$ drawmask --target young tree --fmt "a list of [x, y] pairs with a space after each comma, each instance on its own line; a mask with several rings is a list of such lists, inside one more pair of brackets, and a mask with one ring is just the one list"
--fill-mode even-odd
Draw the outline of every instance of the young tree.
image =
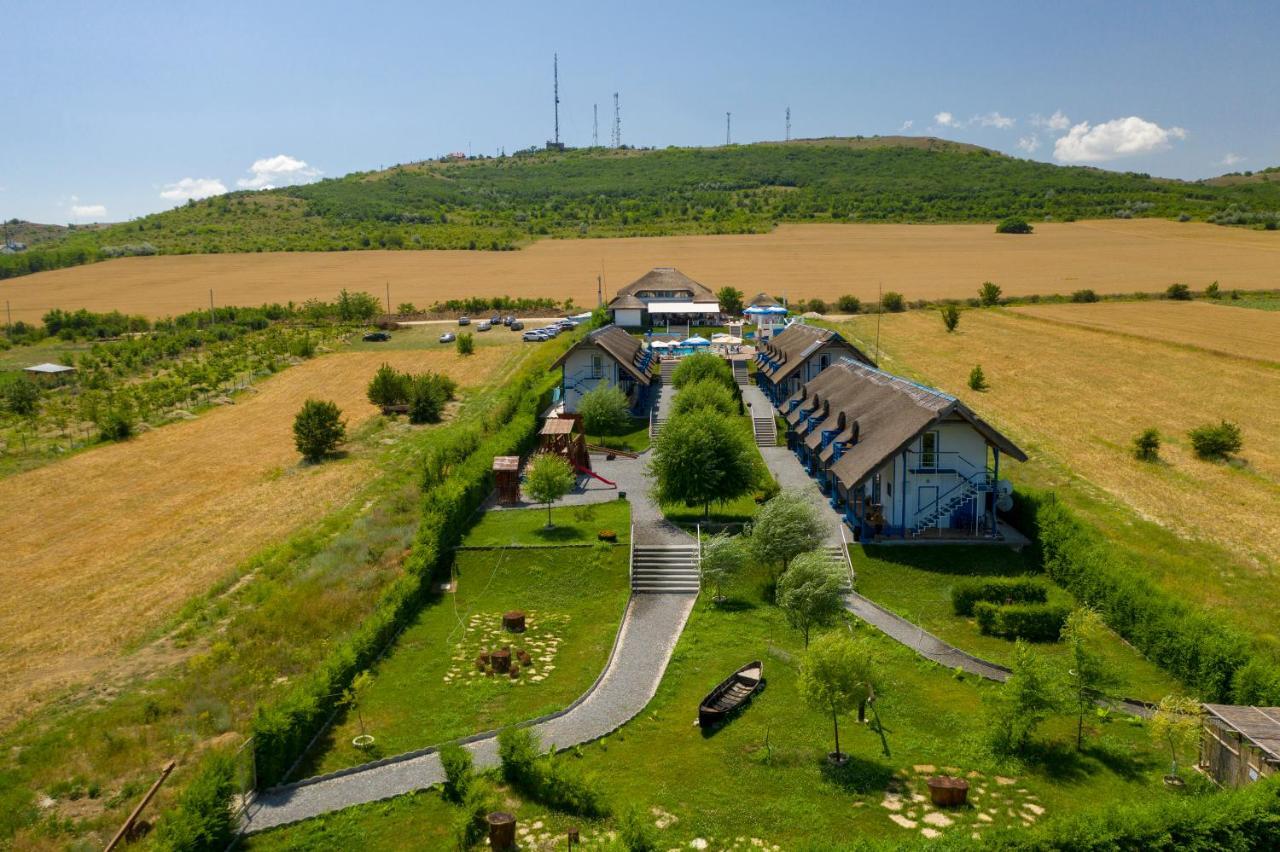
[[552, 504], [570, 491], [574, 486], [576, 478], [571, 466], [560, 456], [548, 453], [543, 453], [534, 457], [526, 477], [525, 489], [536, 502], [546, 504], [548, 513], [546, 526], [549, 530], [553, 525], [551, 512]]
[[736, 391], [736, 381], [727, 362], [719, 356], [708, 352], [699, 352], [683, 359], [672, 373], [672, 383], [675, 388], [682, 389], [687, 385], [697, 381], [710, 380], [718, 382], [731, 391]]
[[842, 313], [851, 314], [857, 314], [861, 309], [861, 302], [859, 298], [855, 296], [846, 294], [839, 297], [837, 301], [837, 306]]
[[744, 308], [744, 293], [731, 286], [724, 286], [716, 294], [722, 313], [732, 316], [741, 316]]
[[1200, 459], [1223, 459], [1230, 455], [1238, 452], [1242, 447], [1242, 438], [1241, 429], [1235, 424], [1224, 420], [1217, 424], [1206, 424], [1190, 430], [1188, 434], [1195, 453]]
[[1002, 294], [1002, 288], [998, 285], [990, 281], [986, 281], [981, 286], [979, 290], [979, 299], [982, 305], [988, 307], [998, 305]]
[[35, 383], [19, 376], [5, 381], [0, 387], [0, 401], [5, 409], [14, 414], [24, 417], [34, 415], [41, 394]]
[[712, 503], [723, 503], [748, 493], [758, 478], [756, 449], [749, 436], [736, 422], [713, 410], [701, 409], [672, 417], [663, 427], [655, 446], [650, 471], [657, 483], [656, 496], [660, 502], [680, 502], [690, 506], [702, 506], [706, 518]]
[[474, 350], [474, 335], [470, 333], [464, 333], [458, 335], [455, 343], [457, 352], [461, 355], [465, 356], [473, 354]]
[[367, 397], [372, 404], [378, 406], [387, 406], [404, 404], [408, 399], [409, 376], [399, 372], [384, 362], [375, 373], [367, 388]]
[[981, 365], [975, 365], [971, 371], [968, 380], [968, 385], [971, 390], [978, 391], [983, 391], [987, 389], [988, 385]]
[[958, 325], [960, 317], [960, 313], [958, 307], [952, 304], [946, 304], [941, 309], [941, 317], [948, 333], [954, 332]]
[[345, 422], [341, 418], [341, 411], [334, 402], [307, 399], [295, 418], [293, 429], [296, 447], [305, 460], [314, 463], [321, 461], [325, 456], [333, 452], [346, 437]]
[[783, 609], [789, 623], [802, 633], [806, 649], [814, 627], [830, 625], [843, 610], [843, 577], [840, 568], [826, 555], [816, 550], [798, 555], [778, 582], [776, 596], [778, 605]]
[[1037, 726], [1060, 706], [1060, 691], [1051, 673], [1038, 653], [1026, 642], [1020, 639], [1016, 641], [1012, 673], [995, 697], [991, 711], [990, 731], [993, 747], [1000, 753], [1015, 754], [1026, 748]]
[[[865, 705], [874, 695], [874, 666], [869, 647], [864, 643], [857, 643], [843, 633], [836, 631], [820, 637], [807, 652], [800, 668], [800, 692], [809, 706], [818, 711], [831, 714], [836, 749], [832, 756], [833, 762], [842, 763], [845, 756], [840, 752], [838, 719], [856, 708]], [[882, 745], [887, 756], [888, 747], [881, 727]]]
[[409, 421], [415, 424], [438, 422], [441, 418], [445, 405], [453, 396], [456, 386], [452, 379], [442, 374], [429, 372], [413, 376], [405, 376], [408, 381], [408, 389]]
[[672, 405], [672, 414], [676, 415], [700, 409], [711, 409], [730, 417], [737, 415], [739, 410], [738, 402], [734, 393], [717, 380], [705, 378], [687, 384], [676, 397]]
[[1200, 704], [1193, 699], [1168, 694], [1160, 702], [1149, 722], [1149, 733], [1157, 747], [1168, 747], [1171, 760], [1171, 776], [1177, 776], [1179, 754], [1193, 748], [1199, 740], [1201, 724], [1200, 717]]
[[720, 603], [725, 599], [722, 593], [723, 586], [733, 579], [740, 571], [748, 558], [748, 552], [741, 537], [720, 533], [706, 539], [702, 544], [701, 570], [703, 581], [711, 585], [714, 590], [713, 603]]
[[1082, 749], [1084, 717], [1086, 713], [1093, 709], [1099, 700], [1110, 701], [1120, 683], [1120, 678], [1114, 669], [1097, 649], [1105, 632], [1105, 626], [1097, 612], [1089, 608], [1078, 608], [1068, 617], [1062, 632], [1063, 640], [1069, 650], [1069, 666], [1065, 681], [1071, 707], [1077, 717], [1077, 750]]
[[1156, 428], [1152, 427], [1144, 430], [1135, 437], [1133, 442], [1134, 448], [1134, 454], [1137, 459], [1143, 461], [1156, 461], [1159, 457], [1161, 442], [1160, 434]]
[[827, 526], [810, 499], [800, 491], [784, 491], [763, 504], [757, 511], [750, 530], [749, 544], [758, 562], [762, 564], [777, 565], [785, 572], [792, 559], [800, 554], [818, 548], [827, 534]]
[[355, 710], [357, 715], [362, 736], [367, 735], [360, 705], [363, 698], [372, 684], [372, 675], [367, 671], [361, 671], [353, 679], [348, 688], [343, 691], [340, 702], [344, 706]]
[[630, 421], [629, 403], [626, 396], [617, 386], [602, 382], [582, 396], [577, 405], [577, 411], [582, 417], [583, 427], [587, 434], [595, 434], [603, 440], [605, 434], [615, 434], [625, 428]]

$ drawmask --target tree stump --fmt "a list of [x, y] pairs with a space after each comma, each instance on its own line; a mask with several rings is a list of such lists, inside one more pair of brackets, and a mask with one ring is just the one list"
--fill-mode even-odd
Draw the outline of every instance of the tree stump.
[[490, 848], [494, 850], [506, 850], [515, 848], [516, 828], [516, 820], [513, 814], [502, 812], [495, 812], [487, 815], [486, 820], [489, 826], [489, 834]]
[[511, 656], [510, 651], [506, 649], [491, 652], [490, 659], [493, 670], [498, 673], [506, 673], [510, 670]]
[[503, 616], [503, 627], [507, 632], [516, 633], [521, 633], [525, 631], [525, 614], [523, 611], [515, 610], [507, 612]]
[[949, 776], [941, 775], [930, 777], [927, 782], [932, 802], [936, 807], [959, 807], [966, 804], [969, 784], [966, 780]]

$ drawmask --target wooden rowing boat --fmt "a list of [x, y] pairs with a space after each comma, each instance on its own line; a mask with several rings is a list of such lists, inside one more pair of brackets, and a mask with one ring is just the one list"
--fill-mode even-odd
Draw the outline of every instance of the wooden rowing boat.
[[706, 729], [724, 721], [729, 715], [746, 703], [762, 684], [763, 667], [761, 661], [754, 661], [740, 668], [728, 678], [716, 686], [704, 699], [699, 708], [699, 726]]

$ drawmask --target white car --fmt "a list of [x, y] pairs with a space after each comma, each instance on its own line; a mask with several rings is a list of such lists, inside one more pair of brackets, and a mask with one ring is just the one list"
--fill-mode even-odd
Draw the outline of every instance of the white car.
[[548, 338], [539, 330], [531, 330], [523, 333], [522, 340], [526, 342], [541, 342], [546, 340]]
[[443, 344], [453, 342], [456, 340], [456, 335], [451, 332], [444, 332], [439, 338], [439, 342]]
[[491, 326], [491, 322], [488, 320], [481, 320], [476, 326], [476, 332], [484, 332], [490, 330]]

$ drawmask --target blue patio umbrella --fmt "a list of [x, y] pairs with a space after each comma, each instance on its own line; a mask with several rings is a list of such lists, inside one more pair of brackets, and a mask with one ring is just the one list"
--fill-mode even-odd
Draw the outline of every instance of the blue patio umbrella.
[[786, 308], [779, 306], [751, 306], [744, 310], [744, 314], [763, 315], [784, 315], [789, 312]]
[[710, 346], [710, 341], [704, 337], [698, 336], [692, 336], [680, 342], [680, 344], [678, 345], [691, 347], [702, 346]]

